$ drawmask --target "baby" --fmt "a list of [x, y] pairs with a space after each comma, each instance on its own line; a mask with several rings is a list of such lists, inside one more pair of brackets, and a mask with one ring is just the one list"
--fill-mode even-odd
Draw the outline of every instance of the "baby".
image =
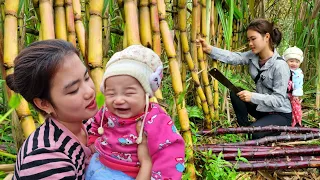
[[304, 76], [302, 70], [299, 68], [301, 63], [303, 62], [303, 53], [301, 49], [295, 46], [289, 48], [284, 52], [283, 56], [290, 68], [291, 72], [291, 85], [289, 81], [289, 88], [288, 86], [289, 92], [289, 97], [291, 102], [292, 110], [292, 125], [293, 127], [298, 123], [301, 127], [302, 113], [301, 106], [301, 102], [299, 97], [303, 95], [303, 78]]
[[[101, 86], [101, 90], [106, 97], [105, 106], [94, 116], [89, 138], [89, 145], [94, 144], [96, 152], [90, 162], [87, 172], [86, 179], [135, 179], [139, 171], [139, 163], [137, 155], [137, 145], [142, 141], [142, 133], [146, 133], [148, 147], [152, 162], [152, 166], [151, 179], [180, 179], [184, 170], [184, 164], [185, 148], [184, 141], [179, 133], [170, 117], [161, 108], [158, 104], [149, 102], [149, 98], [153, 96], [155, 91], [159, 88], [163, 74], [162, 72], [163, 68], [160, 58], [154, 51], [141, 45], [132, 45], [122, 51], [115, 53], [107, 63]], [[142, 119], [141, 129], [139, 135], [136, 133], [136, 123]]]

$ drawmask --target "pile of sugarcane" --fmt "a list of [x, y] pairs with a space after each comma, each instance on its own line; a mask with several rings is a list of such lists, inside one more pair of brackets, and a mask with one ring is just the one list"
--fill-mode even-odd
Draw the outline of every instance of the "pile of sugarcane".
[[[212, 151], [212, 154], [218, 155], [219, 153], [223, 153], [223, 158], [231, 163], [236, 170], [241, 171], [252, 171], [264, 169], [272, 170], [283, 169], [292, 169], [312, 167], [320, 167], [320, 145], [306, 145], [308, 140], [320, 139], [320, 129], [316, 128], [297, 127], [275, 126], [268, 126], [266, 127], [251, 127], [229, 128], [219, 128], [215, 130], [207, 131], [201, 131], [196, 134], [208, 136], [226, 134], [252, 133], [259, 132], [281, 132], [281, 135], [275, 136], [269, 136], [259, 139], [233, 143], [209, 144], [198, 146], [194, 148], [197, 151]], [[246, 159], [248, 161], [239, 161], [239, 156]], [[298, 141], [304, 141], [302, 142], [296, 142]]]

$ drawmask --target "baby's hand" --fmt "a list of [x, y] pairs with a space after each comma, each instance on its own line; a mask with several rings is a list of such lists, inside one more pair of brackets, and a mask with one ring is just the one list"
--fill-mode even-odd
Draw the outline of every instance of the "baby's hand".
[[91, 151], [93, 155], [96, 151], [94, 147], [94, 144], [93, 144], [89, 146], [89, 147]]
[[295, 101], [299, 101], [299, 97], [297, 96], [293, 96], [293, 100]]
[[[143, 133], [142, 141], [138, 146], [138, 150], [137, 155], [138, 153], [138, 159], [140, 163], [140, 169], [138, 174], [136, 178], [136, 180], [141, 180], [150, 179], [151, 177], [152, 162], [149, 153], [147, 142], [147, 138], [145, 134]], [[140, 129], [141, 125], [141, 121], [138, 121], [136, 126], [137, 134], [139, 134]]]
[[293, 96], [293, 100], [297, 102], [301, 102], [300, 103], [302, 102], [302, 98], [301, 100], [299, 96]]
[[[143, 133], [142, 141], [138, 146], [138, 157], [139, 161], [141, 164], [144, 163], [148, 163], [150, 162], [151, 164], [151, 159], [149, 153], [147, 142], [147, 138], [145, 134]], [[139, 134], [140, 129], [142, 121], [138, 121], [136, 127], [137, 133]]]

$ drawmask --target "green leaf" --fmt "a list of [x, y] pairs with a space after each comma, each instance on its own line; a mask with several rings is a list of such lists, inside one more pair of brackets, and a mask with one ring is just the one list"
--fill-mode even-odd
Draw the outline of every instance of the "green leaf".
[[22, 8], [24, 4], [24, 1], [26, 0], [20, 0], [19, 3], [18, 11], [18, 15], [20, 15]]
[[107, 9], [109, 2], [109, 0], [104, 0], [103, 8], [102, 13], [103, 14], [107, 13], [105, 12]]
[[195, 118], [204, 119], [203, 112], [199, 107], [195, 106], [187, 106], [186, 108], [188, 112], [189, 118]]
[[105, 101], [105, 96], [100, 92], [98, 92], [96, 96], [96, 99], [97, 105], [99, 109], [104, 105]]
[[238, 152], [237, 156], [240, 157], [241, 157], [241, 151], [238, 147]]
[[13, 108], [17, 108], [19, 106], [21, 99], [21, 98], [18, 94], [14, 93], [11, 97], [9, 101], [9, 107]]
[[239, 161], [241, 161], [247, 163], [249, 162], [246, 158], [242, 157], [239, 157]]

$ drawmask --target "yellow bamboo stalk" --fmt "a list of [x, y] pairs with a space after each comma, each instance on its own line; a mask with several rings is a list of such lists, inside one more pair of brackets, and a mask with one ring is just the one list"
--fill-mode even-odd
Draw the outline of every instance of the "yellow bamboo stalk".
[[0, 170], [6, 172], [13, 171], [14, 169], [14, 165], [16, 164], [0, 164]]
[[[17, 28], [17, 13], [19, 4], [19, 0], [6, 0], [5, 3], [5, 11], [6, 17], [5, 15], [4, 32], [4, 66], [7, 68], [6, 73], [7, 75], [12, 73], [13, 71], [14, 60], [17, 55], [18, 55], [18, 51]], [[27, 137], [35, 130], [35, 126], [31, 113], [29, 109], [28, 104], [23, 98], [18, 108], [16, 110], [20, 119], [25, 137]]]
[[85, 5], [83, 6], [84, 12], [84, 19], [83, 19], [85, 23], [84, 22], [85, 28], [85, 57], [84, 55], [85, 59], [85, 60], [87, 63], [86, 65], [89, 70], [88, 55], [89, 38], [89, 27], [90, 11], [89, 0], [81, 0], [82, 5]]
[[126, 26], [128, 25], [124, 24], [124, 28], [123, 41], [123, 48], [129, 47], [128, 46], [128, 36], [127, 38], [128, 35]]
[[203, 111], [205, 116], [205, 120], [207, 124], [211, 123], [211, 119], [210, 117], [209, 110], [206, 97], [202, 88], [200, 85], [200, 82], [197, 70], [195, 68], [191, 55], [190, 55], [188, 42], [187, 35], [187, 24], [186, 26], [187, 21], [186, 16], [187, 18], [186, 2], [187, 4], [186, 0], [179, 0], [179, 5], [178, 5], [180, 8], [178, 12], [179, 20], [179, 28], [181, 32], [180, 33], [180, 37], [182, 45], [182, 49], [184, 56], [184, 58], [187, 63], [193, 79], [195, 87], [197, 90], [197, 94], [199, 97]]
[[[160, 30], [164, 45], [169, 62], [170, 73], [172, 78], [172, 85], [175, 95], [177, 102], [183, 90], [181, 76], [178, 63], [176, 59], [176, 54], [172, 37], [170, 33], [169, 27], [165, 19], [166, 15], [166, 12], [164, 0], [158, 0], [157, 3], [159, 14], [160, 26]], [[186, 144], [186, 152], [188, 159], [186, 165], [186, 172], [190, 174], [190, 179], [195, 179], [195, 167], [193, 161], [194, 160], [193, 153], [193, 146], [188, 115], [186, 108], [180, 103], [177, 103], [177, 108], [179, 120], [181, 126], [182, 134]]]
[[[156, 54], [157, 53], [161, 58], [161, 46], [160, 33], [159, 20], [157, 4], [156, 0], [151, 0], [149, 1], [150, 11], [150, 18], [152, 33], [152, 48]], [[164, 100], [163, 99], [162, 93], [160, 89], [159, 88], [155, 93], [155, 97], [158, 99]]]
[[[201, 8], [201, 37], [204, 39], [208, 41], [207, 36], [207, 17], [206, 4], [206, 0], [200, 0]], [[203, 55], [203, 60], [205, 64], [206, 70], [208, 67], [207, 56]], [[212, 115], [212, 119], [214, 118]], [[210, 113], [212, 114], [215, 112]], [[213, 109], [213, 106], [212, 107]], [[211, 111], [211, 108], [210, 109]]]
[[[215, 120], [219, 120], [219, 96], [218, 81], [215, 79], [213, 79], [213, 88], [214, 94], [213, 92], [214, 98], [214, 106], [215, 114], [214, 118]], [[212, 0], [211, 7], [211, 33], [213, 38], [213, 42], [217, 32], [218, 28], [215, 28], [217, 23], [217, 20], [216, 15], [217, 15], [215, 6], [214, 5], [214, 0]], [[218, 68], [218, 62], [217, 60], [213, 60], [213, 68]], [[222, 28], [222, 26], [219, 27]]]
[[55, 39], [54, 24], [53, 12], [53, 8], [51, 2], [48, 0], [39, 0], [40, 17], [41, 21], [42, 39], [44, 40], [51, 39]]
[[[198, 67], [197, 50], [197, 46], [196, 42], [197, 36], [197, 28], [198, 22], [197, 24], [198, 18], [198, 14], [199, 14], [198, 10], [199, 4], [198, 0], [193, 0], [192, 2], [193, 6], [192, 11], [192, 16], [191, 33], [191, 55], [194, 65], [194, 71], [197, 72], [198, 72]], [[199, 108], [202, 109], [201, 100], [198, 93], [196, 95], [196, 103]]]
[[65, 0], [65, 4], [66, 16], [67, 29], [68, 37], [67, 36], [68, 41], [74, 45], [75, 47], [77, 46], [76, 41], [75, 23], [74, 16], [72, 1], [73, 0]]
[[205, 93], [207, 101], [208, 101], [210, 116], [212, 118], [205, 122], [205, 127], [206, 129], [210, 129], [212, 128], [212, 124], [211, 119], [212, 119], [214, 119], [214, 111], [212, 93], [211, 88], [209, 83], [208, 72], [206, 68], [205, 61], [204, 63], [203, 57], [203, 53], [201, 45], [199, 48], [198, 46], [198, 58], [199, 64], [201, 71], [201, 75], [204, 86]]
[[[212, 91], [209, 82], [208, 73], [207, 68], [208, 66], [206, 62], [206, 56], [204, 56], [201, 45], [200, 47], [199, 45], [197, 51], [197, 55], [199, 66], [201, 71], [201, 75], [205, 93], [207, 102], [209, 106], [209, 111], [211, 119], [210, 119], [205, 121], [205, 128], [207, 129], [211, 129], [212, 127], [211, 118], [212, 120], [215, 117], [214, 112], [214, 107], [213, 102]], [[197, 32], [201, 32], [201, 35], [205, 40], [207, 36], [206, 19], [206, 2], [205, 0], [201, 0], [201, 8], [199, 5], [198, 9], [199, 15], [198, 13], [199, 19], [201, 16], [201, 26], [199, 26], [197, 27], [202, 29], [198, 29]], [[200, 15], [200, 11], [201, 9], [201, 13]]]
[[18, 17], [18, 52], [24, 48], [25, 44], [25, 37], [26, 31], [24, 19], [24, 13], [23, 8], [24, 10], [24, 4], [21, 9], [22, 9]]
[[14, 174], [13, 173], [9, 173], [3, 180], [11, 180], [13, 178]]
[[54, 4], [55, 10], [54, 8], [55, 17], [54, 15], [55, 21], [55, 34], [57, 39], [67, 40], [67, 35], [66, 18], [64, 6], [64, 0], [55, 0], [55, 6]]
[[206, 0], [200, 0], [201, 8], [201, 35], [203, 39], [207, 39], [207, 21], [206, 6]]
[[213, 39], [215, 38], [216, 34], [215, 22], [216, 18], [215, 15], [215, 11], [214, 0], [211, 0], [211, 7], [210, 22], [210, 35], [212, 36], [209, 36]]
[[158, 14], [157, 1], [155, 0], [150, 0], [150, 11], [151, 19], [152, 37], [152, 47], [155, 53], [157, 53], [160, 57], [161, 55], [161, 46], [160, 35], [159, 18]]
[[195, 66], [195, 70], [198, 71], [198, 67], [197, 52], [197, 46], [196, 42], [197, 36], [197, 20], [199, 12], [198, 11], [198, 7], [199, 5], [198, 0], [193, 0], [192, 2], [193, 6], [192, 11], [192, 17], [191, 34], [191, 55]]
[[104, 0], [90, 0], [90, 10], [89, 31], [89, 35], [88, 56], [88, 63], [90, 68], [93, 68], [90, 72], [92, 78], [96, 88], [96, 92], [99, 92], [99, 86], [102, 79], [103, 73], [103, 64], [102, 37], [102, 12], [103, 8]]
[[126, 27], [125, 25], [127, 36], [127, 40], [128, 46], [136, 44], [141, 44], [140, 41], [138, 17], [136, 2], [133, 0], [124, 0], [124, 9], [125, 19]]
[[150, 11], [148, 5], [149, 5], [149, 1], [147, 0], [140, 0], [139, 7], [139, 18], [140, 28], [139, 28], [141, 43], [142, 45], [147, 47], [152, 48], [152, 35], [151, 28]]
[[86, 57], [85, 49], [86, 41], [85, 42], [86, 37], [85, 33], [85, 29], [84, 25], [82, 21], [81, 8], [80, 0], [74, 0], [72, 1], [74, 16], [75, 25], [75, 29], [77, 37], [77, 38], [81, 53], [83, 57]]
[[111, 20], [110, 18], [108, 8], [109, 10], [109, 2], [106, 8], [107, 9], [104, 13], [103, 18], [102, 16], [103, 26], [103, 36], [102, 40], [103, 46], [103, 68], [105, 67], [108, 60], [108, 55], [110, 40], [110, 30]]

